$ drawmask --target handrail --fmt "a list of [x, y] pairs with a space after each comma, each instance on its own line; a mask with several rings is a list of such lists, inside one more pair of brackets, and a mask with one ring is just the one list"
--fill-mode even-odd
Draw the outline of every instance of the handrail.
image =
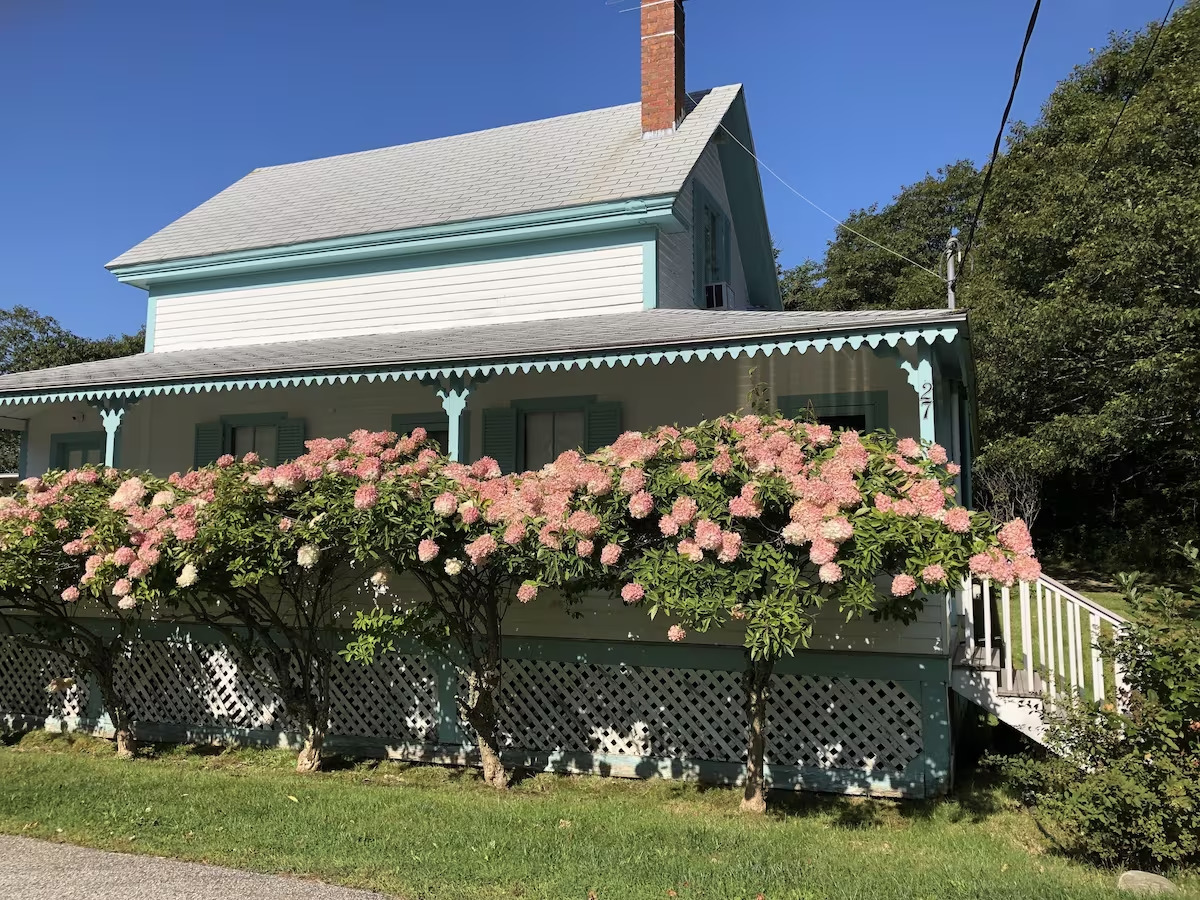
[[1100, 702], [1120, 702], [1124, 685], [1123, 672], [1100, 653], [1099, 644], [1105, 631], [1117, 631], [1128, 621], [1051, 577], [1043, 576], [1037, 582], [1017, 584], [1015, 599], [1013, 588], [970, 577], [964, 580], [957, 596], [961, 638], [965, 651], [965, 665], [996, 671], [1000, 691], [1025, 696], [1045, 696], [1051, 703], [1070, 694]]

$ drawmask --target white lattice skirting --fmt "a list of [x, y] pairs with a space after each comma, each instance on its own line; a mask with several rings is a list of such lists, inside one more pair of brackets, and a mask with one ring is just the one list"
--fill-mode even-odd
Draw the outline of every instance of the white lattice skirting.
[[[522, 658], [506, 658], [503, 678], [501, 734], [507, 760], [539, 769], [636, 776], [661, 775], [733, 782], [743, 773], [746, 725], [737, 655], [726, 650], [707, 667], [640, 664], [655, 647], [637, 646], [638, 664], [611, 660], [580, 662], [588, 654], [562, 653], [562, 645], [589, 646], [589, 642], [556, 641], [558, 652], [530, 652], [530, 644], [521, 644]], [[783, 672], [774, 676], [768, 737], [769, 775], [775, 785], [864, 793], [923, 795], [932, 792], [926, 743], [930, 717], [922, 704], [925, 683], [902, 679]], [[187, 638], [141, 642], [119, 668], [118, 677], [137, 716], [139, 736], [148, 739], [287, 743], [297, 727], [284, 716], [278, 696], [241, 671], [235, 656], [221, 645]], [[352, 753], [449, 762], [467, 762], [471, 744], [453, 709], [454, 670], [441, 660], [414, 654], [384, 657], [371, 667], [337, 660], [332, 674], [330, 747]], [[81, 685], [65, 693], [46, 693], [51, 678], [72, 674], [61, 657], [26, 649], [9, 638], [0, 640], [0, 716], [25, 727], [46, 722], [104, 730], [99, 693]], [[660, 649], [665, 662], [676, 648]]]

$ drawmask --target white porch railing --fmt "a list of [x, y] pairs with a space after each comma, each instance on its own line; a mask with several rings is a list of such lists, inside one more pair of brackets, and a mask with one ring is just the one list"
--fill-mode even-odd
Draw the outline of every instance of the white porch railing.
[[1000, 693], [1021, 696], [1047, 696], [1051, 701], [1068, 694], [1103, 702], [1117, 702], [1123, 690], [1123, 673], [1102, 656], [1098, 646], [1102, 636], [1110, 635], [1127, 621], [1046, 575], [1034, 583], [1021, 583], [1012, 588], [992, 584], [991, 580], [965, 579], [957, 595], [961, 649], [958, 664], [998, 672]]

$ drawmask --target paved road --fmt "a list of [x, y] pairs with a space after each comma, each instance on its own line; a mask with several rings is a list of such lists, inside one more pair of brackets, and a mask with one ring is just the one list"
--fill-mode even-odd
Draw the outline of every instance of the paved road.
[[252, 874], [218, 867], [155, 858], [98, 851], [16, 837], [0, 836], [0, 898], [7, 900], [389, 900], [381, 895], [284, 877]]

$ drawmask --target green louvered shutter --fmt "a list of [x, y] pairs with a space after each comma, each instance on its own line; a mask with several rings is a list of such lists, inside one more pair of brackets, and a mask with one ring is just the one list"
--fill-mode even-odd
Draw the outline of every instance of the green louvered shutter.
[[306, 420], [289, 418], [278, 424], [277, 451], [278, 463], [293, 460], [305, 454], [306, 426]]
[[223, 447], [223, 428], [220, 422], [213, 422], [209, 423], [200, 423], [195, 426], [194, 457], [193, 463], [194, 467], [199, 468], [215, 461], [221, 455]]
[[517, 467], [517, 448], [518, 410], [506, 407], [483, 409], [483, 438], [482, 443], [483, 455], [492, 457], [498, 462], [502, 471], [508, 473], [514, 472]]
[[622, 405], [618, 402], [599, 402], [590, 404], [587, 408], [586, 438], [587, 442], [586, 449], [589, 453], [615, 442], [622, 432]]

